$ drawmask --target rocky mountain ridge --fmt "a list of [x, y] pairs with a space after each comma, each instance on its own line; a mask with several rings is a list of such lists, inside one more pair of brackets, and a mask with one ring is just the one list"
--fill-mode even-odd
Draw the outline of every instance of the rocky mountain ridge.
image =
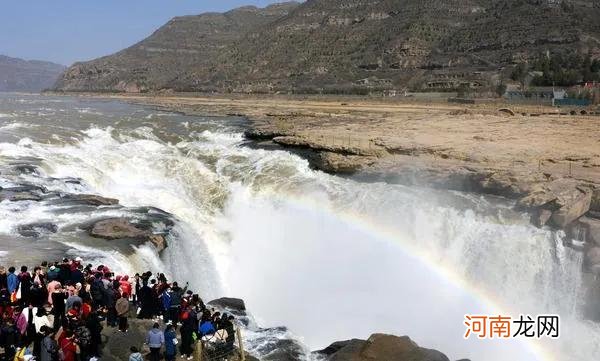
[[374, 91], [385, 92], [407, 89], [430, 90], [445, 90], [465, 86], [483, 89], [498, 81], [503, 69], [516, 62], [527, 60], [546, 52], [580, 52], [600, 57], [600, 1], [555, 0], [467, 0], [427, 1], [405, 0], [310, 0], [303, 3], [287, 3], [272, 5], [265, 8], [243, 7], [221, 14], [214, 13], [174, 18], [145, 40], [116, 54], [91, 61], [73, 65], [56, 84], [56, 90], [81, 91], [137, 92], [164, 90], [210, 92], [251, 92], [340, 93], [363, 94]]

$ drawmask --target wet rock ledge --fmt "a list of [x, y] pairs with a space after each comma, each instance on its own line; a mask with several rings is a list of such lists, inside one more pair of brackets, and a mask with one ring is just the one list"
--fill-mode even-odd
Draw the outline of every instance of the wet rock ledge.
[[[69, 225], [57, 225], [52, 217], [40, 219], [23, 219], [23, 223], [18, 224], [15, 230], [20, 236], [33, 239], [46, 238], [64, 231], [76, 231], [80, 238], [88, 237], [92, 240], [105, 240], [126, 253], [132, 251], [131, 246], [138, 246], [146, 243], [152, 245], [160, 253], [167, 247], [167, 238], [176, 221], [172, 215], [162, 210], [152, 207], [126, 207], [119, 204], [119, 200], [92, 194], [60, 191], [49, 189], [43, 184], [63, 184], [59, 188], [64, 189], [67, 184], [75, 188], [85, 189], [80, 179], [72, 178], [46, 178], [39, 169], [39, 159], [23, 159], [0, 166], [0, 174], [4, 187], [0, 186], [0, 202], [20, 203], [25, 207], [47, 206], [50, 212], [57, 214], [71, 214], [77, 218], [84, 216], [85, 221]], [[115, 211], [122, 216], [108, 216]], [[30, 181], [24, 181], [23, 175], [29, 176]]]

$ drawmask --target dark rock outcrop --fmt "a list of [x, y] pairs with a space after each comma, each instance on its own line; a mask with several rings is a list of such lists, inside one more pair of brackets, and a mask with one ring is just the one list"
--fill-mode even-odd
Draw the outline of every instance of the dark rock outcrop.
[[49, 222], [43, 222], [41, 223], [34, 223], [23, 225], [18, 226], [17, 230], [19, 234], [25, 237], [30, 237], [37, 238], [44, 234], [52, 233], [56, 233], [58, 229], [57, 225]]
[[109, 198], [91, 194], [68, 194], [64, 196], [64, 199], [74, 202], [95, 206], [101, 206], [116, 205], [120, 202], [117, 199]]
[[89, 229], [90, 236], [97, 238], [101, 238], [109, 240], [126, 239], [131, 239], [151, 242], [156, 247], [158, 251], [162, 251], [167, 246], [166, 241], [163, 235], [155, 234], [149, 231], [138, 228], [138, 227], [125, 218], [110, 218], [95, 222]]
[[407, 336], [400, 337], [391, 335], [379, 334], [372, 334], [367, 341], [354, 339], [348, 341], [336, 342], [325, 349], [317, 352], [318, 354], [326, 356], [326, 359], [332, 361], [389, 361], [393, 360], [398, 361], [449, 361], [448, 357], [438, 351], [420, 347]]
[[336, 355], [336, 357], [340, 359], [349, 358], [353, 355], [358, 353], [366, 346], [367, 341], [358, 339], [352, 339], [350, 340], [342, 341], [338, 341], [333, 343], [324, 349], [315, 352], [315, 353], [329, 357]]
[[208, 305], [221, 308], [231, 310], [229, 311], [234, 311], [239, 314], [246, 314], [246, 309], [244, 301], [241, 299], [236, 298], [222, 297], [223, 298], [216, 299], [208, 302]]
[[146, 232], [138, 228], [134, 225], [124, 218], [109, 218], [95, 223], [90, 231], [90, 235], [93, 237], [111, 240], [129, 238], [139, 238], [147, 236]]

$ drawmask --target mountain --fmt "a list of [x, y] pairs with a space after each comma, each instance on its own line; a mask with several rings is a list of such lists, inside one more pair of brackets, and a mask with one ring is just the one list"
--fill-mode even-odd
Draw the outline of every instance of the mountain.
[[66, 68], [65, 66], [49, 62], [33, 60], [29, 61], [0, 55], [0, 91], [13, 91], [38, 92], [42, 90], [51, 88]]
[[140, 43], [115, 54], [88, 62], [73, 64], [56, 83], [57, 90], [74, 91], [143, 91], [172, 89], [178, 91], [339, 93], [363, 93], [374, 90], [398, 89], [439, 90], [452, 89], [466, 85], [473, 88], [485, 88], [497, 81], [503, 69], [516, 63], [533, 59], [546, 52], [570, 54], [576, 52], [600, 57], [600, 0], [309, 0], [303, 3], [287, 3], [272, 5], [265, 8], [243, 7], [222, 14], [213, 13], [175, 18]]

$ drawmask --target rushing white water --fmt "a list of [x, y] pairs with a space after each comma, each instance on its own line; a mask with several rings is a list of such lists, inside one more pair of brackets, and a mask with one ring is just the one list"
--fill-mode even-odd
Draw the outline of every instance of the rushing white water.
[[[0, 111], [17, 115], [0, 123], [0, 157], [37, 157], [46, 177], [22, 174], [19, 179], [40, 183], [49, 189], [81, 193], [91, 192], [116, 198], [129, 207], [155, 206], [176, 216], [180, 221], [173, 229], [168, 247], [159, 259], [153, 249], [144, 245], [127, 255], [74, 237], [57, 241], [130, 272], [145, 267], [155, 270], [164, 268], [177, 279], [186, 279], [207, 298], [226, 295], [244, 298], [260, 324], [267, 326], [285, 325], [311, 349], [321, 348], [336, 340], [368, 336], [375, 331], [408, 335], [422, 346], [439, 349], [454, 359], [466, 357], [476, 360], [591, 360], [600, 358], [600, 332], [597, 325], [580, 319], [578, 313], [581, 297], [581, 255], [563, 247], [557, 234], [530, 226], [525, 216], [511, 211], [511, 203], [498, 199], [382, 183], [363, 183], [310, 170], [306, 161], [287, 152], [259, 150], [242, 146], [241, 132], [232, 119], [182, 117], [123, 104], [86, 101], [34, 98], [17, 102], [9, 98], [0, 103]], [[560, 314], [562, 323], [560, 340], [464, 340], [464, 314], [496, 314]], [[90, 216], [56, 215], [56, 209], [45, 203], [30, 202], [19, 205], [1, 202], [0, 234], [11, 235], [22, 219], [53, 220], [65, 231]], [[125, 209], [94, 210], [94, 216], [119, 216]], [[83, 179], [81, 185], [66, 184], [55, 180], [70, 177]], [[47, 122], [44, 131], [39, 129], [40, 122]]]

